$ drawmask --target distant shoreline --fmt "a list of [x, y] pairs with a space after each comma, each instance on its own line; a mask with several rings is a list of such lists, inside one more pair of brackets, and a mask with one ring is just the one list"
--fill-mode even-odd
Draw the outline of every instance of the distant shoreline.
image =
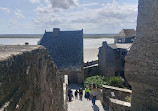
[[[41, 38], [43, 35], [44, 34], [0, 34], [0, 38]], [[84, 37], [82, 38], [87, 39], [94, 39], [107, 38], [113, 38], [117, 35], [115, 34], [85, 34], [83, 35]]]

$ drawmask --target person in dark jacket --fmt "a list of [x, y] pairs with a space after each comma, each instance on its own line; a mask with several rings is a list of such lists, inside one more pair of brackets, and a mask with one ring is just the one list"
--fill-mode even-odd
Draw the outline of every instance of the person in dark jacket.
[[78, 93], [79, 93], [77, 89], [75, 92], [75, 99], [78, 99]]
[[70, 103], [72, 100], [72, 91], [69, 87], [68, 92], [68, 99]]
[[82, 102], [83, 91], [81, 87], [79, 90], [79, 97]]

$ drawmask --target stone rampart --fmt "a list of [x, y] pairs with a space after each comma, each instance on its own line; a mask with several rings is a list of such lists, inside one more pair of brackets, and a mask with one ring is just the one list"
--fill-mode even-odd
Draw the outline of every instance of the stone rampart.
[[131, 96], [132, 91], [127, 89], [114, 87], [105, 85], [103, 85], [102, 94], [103, 98], [103, 102], [102, 100], [104, 106], [105, 106], [109, 107], [110, 99], [111, 98], [123, 101], [125, 101], [125, 98]]
[[32, 46], [26, 45], [28, 46], [0, 46], [0, 110], [4, 110], [5, 109], [8, 111], [63, 111], [63, 107], [64, 102], [63, 97], [63, 91], [62, 76], [57, 69], [54, 63], [45, 48], [41, 46]]

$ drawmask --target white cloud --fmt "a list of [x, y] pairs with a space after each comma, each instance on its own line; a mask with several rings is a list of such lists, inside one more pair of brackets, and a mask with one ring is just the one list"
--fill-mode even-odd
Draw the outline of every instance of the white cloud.
[[80, 7], [85, 7], [96, 6], [100, 4], [98, 3], [88, 3], [86, 4], [79, 4]]
[[[83, 28], [86, 32], [87, 33], [116, 33], [122, 29], [123, 28], [134, 28], [136, 27], [137, 9], [137, 4], [133, 4], [127, 3], [121, 4], [117, 2], [114, 1], [110, 3], [104, 4], [95, 3], [87, 4], [79, 4], [78, 7], [71, 8], [67, 10], [63, 10], [57, 9], [60, 7], [53, 9], [52, 7], [48, 0], [44, 0], [47, 1], [47, 5], [46, 6], [42, 6], [35, 9], [36, 17], [32, 20], [35, 25], [52, 29], [54, 27], [59, 27], [65, 30], [69, 30], [68, 29], [72, 30], [77, 29], [81, 29]], [[94, 6], [96, 6], [95, 8], [91, 8]], [[57, 7], [60, 3], [59, 4], [55, 6]], [[53, 0], [51, 1], [56, 1], [54, 0]]]
[[24, 19], [26, 17], [22, 14], [24, 13], [19, 9], [17, 9], [14, 11], [14, 15], [18, 18], [16, 19]]
[[0, 11], [1, 11], [5, 13], [10, 13], [10, 9], [4, 7], [0, 7]]
[[[115, 33], [122, 29], [123, 28], [134, 28], [136, 27], [137, 9], [137, 4], [128, 4], [126, 3], [122, 4], [118, 4], [120, 3], [113, 1], [115, 2], [104, 4], [101, 8], [97, 8], [93, 9], [89, 8], [84, 10], [73, 13], [68, 14], [67, 16], [69, 20], [69, 23], [73, 26], [71, 27], [76, 27], [76, 26], [85, 28], [87, 32], [92, 32], [92, 29], [94, 33], [100, 32], [101, 33]], [[82, 18], [81, 16], [82, 14]]]
[[50, 14], [53, 10], [51, 6], [52, 5], [48, 5], [44, 7], [38, 7], [33, 11], [37, 14], [41, 13]]
[[28, 0], [32, 3], [38, 3], [42, 0]]
[[[77, 0], [50, 0], [50, 2], [52, 6], [52, 8], [56, 8], [67, 9], [77, 5], [78, 4]], [[48, 1], [49, 0], [47, 0], [47, 1]]]

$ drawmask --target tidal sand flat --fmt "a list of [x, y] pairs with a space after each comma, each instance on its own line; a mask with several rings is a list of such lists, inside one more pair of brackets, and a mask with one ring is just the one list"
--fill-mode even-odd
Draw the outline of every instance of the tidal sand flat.
[[93, 60], [94, 62], [94, 60], [98, 60], [98, 57], [97, 57], [99, 50], [98, 48], [93, 48], [89, 49], [88, 47], [88, 49], [84, 48], [84, 62], [90, 61], [89, 62]]
[[[105, 41], [110, 44], [114, 42], [113, 35], [101, 34], [103, 35], [95, 34], [85, 34], [84, 37], [84, 62], [95, 60], [98, 60], [97, 54], [98, 56], [98, 50], [99, 52], [98, 48], [102, 46], [102, 42]], [[26, 41], [27, 42], [31, 45], [37, 45], [37, 42], [41, 39], [39, 35], [35, 34], [37, 35], [29, 35], [29, 37], [27, 38], [28, 35], [18, 35], [17, 39], [15, 36], [16, 35], [0, 35], [0, 45], [24, 45]], [[36, 37], [38, 36], [38, 38]], [[10, 37], [12, 38], [9, 38]]]

